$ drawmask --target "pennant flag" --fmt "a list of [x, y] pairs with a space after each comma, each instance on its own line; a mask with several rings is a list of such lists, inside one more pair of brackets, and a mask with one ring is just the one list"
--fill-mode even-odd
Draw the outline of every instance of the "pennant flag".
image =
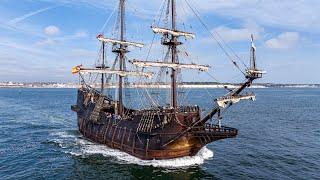
[[251, 46], [256, 52], [256, 49], [253, 38], [253, 34], [251, 34]]

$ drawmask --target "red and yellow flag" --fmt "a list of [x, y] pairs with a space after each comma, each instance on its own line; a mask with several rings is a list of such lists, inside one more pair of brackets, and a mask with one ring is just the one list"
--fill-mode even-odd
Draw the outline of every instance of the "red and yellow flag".
[[72, 68], [72, 74], [76, 74], [79, 73], [80, 70], [82, 65], [79, 65]]

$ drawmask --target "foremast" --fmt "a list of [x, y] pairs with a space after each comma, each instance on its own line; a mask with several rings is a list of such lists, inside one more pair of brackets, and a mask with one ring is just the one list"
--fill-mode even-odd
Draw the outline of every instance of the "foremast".
[[[198, 122], [197, 121], [194, 125], [198, 123], [202, 123], [206, 122], [211, 119], [214, 115], [218, 113], [218, 117], [220, 114], [220, 110], [226, 108], [227, 108], [240, 101], [241, 100], [249, 99], [251, 100], [255, 100], [255, 96], [253, 93], [241, 95], [241, 92], [248, 87], [252, 85], [253, 81], [257, 79], [262, 78], [262, 75], [266, 73], [265, 71], [260, 71], [262, 70], [257, 69], [256, 60], [256, 49], [253, 38], [253, 35], [251, 35], [251, 39], [250, 60], [250, 66], [246, 71], [245, 78], [246, 76], [246, 81], [243, 83], [237, 88], [236, 88], [225, 95], [217, 99], [217, 103], [216, 107], [214, 107], [210, 113]], [[219, 101], [223, 101], [224, 105], [220, 105]]]
[[[219, 126], [220, 128], [221, 126], [220, 121], [221, 117], [220, 117], [222, 109], [226, 109], [243, 99], [250, 99], [254, 101], [255, 97], [253, 93], [249, 94], [241, 95], [241, 92], [248, 87], [252, 85], [253, 81], [257, 79], [262, 78], [262, 75], [266, 73], [265, 71], [260, 71], [262, 70], [257, 69], [256, 62], [256, 48], [254, 44], [253, 37], [253, 35], [251, 35], [251, 39], [250, 62], [250, 66], [246, 71], [245, 78], [246, 76], [246, 81], [239, 86], [240, 87], [236, 88], [225, 95], [217, 99], [216, 100], [216, 104], [208, 114], [204, 117], [196, 121], [191, 124], [184, 130], [168, 141], [161, 146], [164, 147], [172, 143], [179, 138], [189, 132], [194, 128], [200, 126], [204, 126], [202, 125], [211, 119], [216, 115], [218, 116]], [[219, 101], [223, 101], [224, 102], [223, 106], [220, 105]]]

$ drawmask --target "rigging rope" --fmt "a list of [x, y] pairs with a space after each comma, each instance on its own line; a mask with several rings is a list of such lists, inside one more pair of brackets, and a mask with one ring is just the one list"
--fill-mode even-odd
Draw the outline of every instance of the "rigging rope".
[[212, 37], [217, 43], [218, 45], [230, 60], [235, 67], [244, 75], [246, 75], [241, 69], [238, 65], [236, 61], [233, 60], [231, 55], [230, 55], [222, 44], [214, 35], [206, 25], [202, 19], [201, 18], [197, 10], [196, 10], [192, 7], [188, 1], [189, 0], [185, 0], [186, 4], [187, 4], [194, 14], [198, 19], [202, 25], [209, 33]]
[[[157, 26], [159, 26], [162, 15], [164, 10], [165, 0], [163, 0], [161, 5], [158, 11], [159, 13], [160, 11], [159, 16], [159, 18], [157, 22]], [[148, 50], [147, 57], [146, 55], [146, 60], [148, 60], [151, 52], [152, 47], [153, 47], [156, 35], [157, 34], [153, 34], [153, 37], [151, 42], [150, 47]], [[156, 20], [157, 19], [154, 19], [154, 24]]]
[[[154, 19], [154, 24], [156, 23], [156, 25], [159, 26], [161, 19], [162, 16], [165, 8], [165, 1], [167, 0], [163, 0], [160, 7], [158, 11], [159, 15], [159, 19], [158, 17], [157, 23], [156, 20], [157, 18]], [[160, 106], [159, 105], [152, 97], [147, 89], [148, 88], [142, 88], [145, 90], [147, 97], [151, 102], [152, 103], [156, 106]], [[146, 55], [146, 60], [148, 60], [151, 53], [151, 50], [153, 47], [156, 35], [157, 34], [154, 34], [151, 42], [150, 47], [148, 50], [147, 57]], [[146, 83], [146, 81], [143, 81], [140, 77], [140, 82], [143, 83], [143, 82]], [[142, 71], [144, 70], [142, 67]]]
[[116, 5], [112, 12], [107, 19], [101, 29], [100, 32], [103, 32], [105, 29], [111, 18], [115, 12], [117, 8], [117, 5]]
[[242, 60], [235, 52], [228, 44], [228, 43], [225, 42], [225, 39], [224, 41], [220, 34], [216, 31], [214, 31], [221, 40], [225, 45], [234, 55], [244, 66], [246, 69], [250, 69], [249, 68]]

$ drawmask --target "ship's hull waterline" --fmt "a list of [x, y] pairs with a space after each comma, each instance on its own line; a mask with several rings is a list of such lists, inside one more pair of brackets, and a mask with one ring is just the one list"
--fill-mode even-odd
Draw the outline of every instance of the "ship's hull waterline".
[[[77, 112], [79, 131], [84, 137], [99, 144], [103, 144], [111, 148], [120, 150], [143, 160], [155, 160], [170, 159], [196, 155], [202, 147], [211, 142], [222, 139], [235, 137], [238, 133], [236, 129], [227, 127], [221, 127], [203, 124], [200, 126], [195, 127], [186, 133], [176, 138], [175, 137], [188, 128], [192, 121], [197, 121], [200, 117], [200, 112], [199, 108], [189, 108], [181, 112], [174, 112], [174, 119], [166, 117], [173, 115], [165, 111], [156, 116], [152, 117], [152, 121], [161, 125], [153, 124], [151, 128], [141, 126], [141, 121], [147, 121], [143, 119], [143, 111], [133, 111], [131, 114], [130, 119], [122, 120], [118, 120], [109, 114], [109, 110], [103, 109], [99, 112], [99, 120], [94, 122], [90, 116], [93, 112], [97, 99], [97, 97], [92, 98], [90, 102], [86, 105], [85, 98], [89, 93], [80, 89], [78, 92], [78, 98], [77, 105], [72, 108], [73, 110]], [[147, 132], [141, 132], [147, 129], [153, 129]], [[173, 139], [175, 140], [169, 143], [167, 143]]]

